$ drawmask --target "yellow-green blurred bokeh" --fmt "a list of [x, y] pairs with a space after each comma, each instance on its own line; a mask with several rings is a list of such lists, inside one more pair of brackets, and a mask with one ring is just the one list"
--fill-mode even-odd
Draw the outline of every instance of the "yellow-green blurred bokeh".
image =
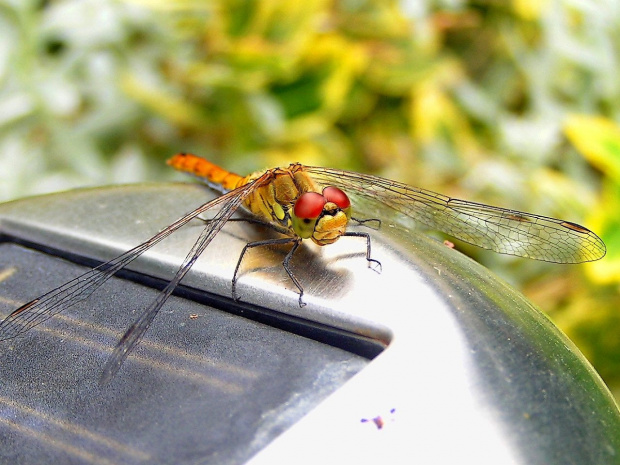
[[609, 247], [605, 260], [581, 266], [561, 266], [496, 255], [457, 242], [457, 247], [479, 260], [526, 293], [562, 327], [591, 360], [613, 390], [620, 387], [619, 291], [620, 269], [620, 132], [620, 9], [611, 2], [593, 2], [514, 0], [510, 1], [258, 0], [64, 0], [0, 1], [0, 200], [78, 186], [174, 178], [163, 162], [176, 151], [193, 151], [240, 173], [296, 161], [373, 173], [450, 195], [574, 221], [599, 232]]

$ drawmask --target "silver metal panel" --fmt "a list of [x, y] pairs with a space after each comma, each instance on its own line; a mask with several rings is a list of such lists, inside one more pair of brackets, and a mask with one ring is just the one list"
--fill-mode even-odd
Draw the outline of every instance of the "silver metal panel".
[[[255, 250], [244, 262], [238, 288], [241, 300], [381, 340], [389, 347], [334, 394], [255, 457], [250, 463], [421, 463], [534, 464], [565, 463], [585, 464], [620, 463], [620, 413], [608, 389], [574, 345], [537, 309], [522, 296], [483, 267], [458, 252], [417, 233], [383, 224], [380, 231], [372, 231], [372, 254], [383, 265], [380, 273], [368, 267], [364, 257], [365, 245], [359, 238], [344, 238], [332, 246], [321, 248], [309, 245], [293, 258], [293, 269], [304, 286], [306, 307], [298, 307], [295, 289], [280, 265], [286, 250]], [[109, 259], [142, 242], [170, 222], [210, 198], [200, 186], [182, 184], [129, 186], [79, 191], [9, 203], [0, 207], [1, 232], [70, 252], [99, 259]], [[226, 225], [184, 281], [185, 285], [229, 297], [230, 281], [243, 244], [272, 234], [255, 227], [239, 223]], [[204, 225], [196, 220], [129, 266], [134, 270], [161, 278], [170, 278]]]

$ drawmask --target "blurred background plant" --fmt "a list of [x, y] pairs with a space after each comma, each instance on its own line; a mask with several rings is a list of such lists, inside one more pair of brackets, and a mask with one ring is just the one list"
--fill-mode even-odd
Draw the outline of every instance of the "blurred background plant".
[[454, 196], [566, 219], [587, 225], [601, 234], [609, 248], [605, 260], [583, 266], [561, 266], [496, 255], [457, 242], [457, 246], [518, 287], [554, 319], [590, 359], [617, 396], [620, 392], [619, 283], [620, 275], [620, 165], [620, 3], [612, 1], [545, 0], [476, 1], [386, 0], [132, 0], [0, 0], [0, 200], [76, 187], [147, 180], [179, 179], [163, 162], [176, 151], [193, 151], [240, 173], [296, 161], [378, 174]]

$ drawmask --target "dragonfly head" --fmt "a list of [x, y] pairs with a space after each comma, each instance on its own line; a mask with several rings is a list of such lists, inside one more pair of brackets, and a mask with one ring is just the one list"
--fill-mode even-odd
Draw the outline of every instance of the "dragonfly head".
[[295, 203], [292, 214], [292, 225], [296, 234], [305, 240], [309, 238], [319, 245], [325, 245], [333, 243], [346, 231], [346, 227], [351, 216], [351, 204], [347, 195], [338, 188], [330, 186], [323, 189], [322, 193], [312, 192], [307, 192], [301, 195]]

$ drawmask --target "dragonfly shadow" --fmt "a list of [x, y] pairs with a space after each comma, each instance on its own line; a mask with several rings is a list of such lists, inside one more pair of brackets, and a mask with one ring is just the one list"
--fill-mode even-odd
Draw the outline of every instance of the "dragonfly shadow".
[[[295, 251], [289, 264], [289, 269], [302, 286], [305, 296], [319, 294], [324, 298], [333, 298], [342, 293], [344, 288], [348, 287], [351, 277], [351, 273], [343, 269], [335, 270], [329, 266], [329, 262], [322, 258], [320, 254], [303, 245]], [[284, 259], [291, 249], [291, 245], [275, 245], [262, 246], [248, 251], [243, 258], [237, 278], [241, 288], [240, 295], [242, 300], [244, 278], [258, 273], [262, 278], [272, 281], [277, 281], [278, 288], [288, 282], [285, 287], [296, 292], [296, 287], [284, 268]]]
[[[237, 277], [237, 286], [239, 297], [243, 301], [244, 285], [248, 284], [247, 277], [258, 275], [269, 282], [277, 282], [278, 287], [283, 287], [296, 292], [296, 287], [284, 268], [284, 261], [293, 246], [292, 242], [283, 244], [275, 242], [287, 237], [273, 229], [268, 224], [258, 223], [241, 212], [239, 216], [229, 220], [220, 233], [233, 238], [244, 244], [274, 240], [274, 244], [267, 244], [249, 249], [242, 258]], [[359, 251], [347, 252], [326, 258], [321, 252], [325, 249], [305, 240], [294, 253], [289, 264], [289, 268], [304, 290], [304, 296], [319, 295], [323, 298], [336, 298], [352, 286], [353, 273], [342, 267], [336, 268], [342, 261], [351, 259], [360, 260], [360, 271], [368, 268], [365, 258], [366, 247], [360, 242]], [[205, 225], [210, 220], [201, 218], [195, 225]], [[369, 228], [365, 221], [379, 221], [373, 219], [357, 222]], [[376, 272], [380, 273], [380, 266], [369, 266]], [[349, 241], [354, 239], [343, 237], [340, 241]]]
[[[307, 240], [294, 253], [289, 264], [289, 269], [302, 286], [305, 295], [314, 295], [319, 294], [325, 298], [332, 298], [341, 294], [345, 288], [350, 285], [351, 273], [343, 269], [334, 269], [329, 265], [343, 258], [363, 256], [363, 252], [347, 254], [336, 259], [325, 259], [321, 254], [321, 248], [311, 245]], [[264, 279], [272, 282], [276, 280], [279, 287], [284, 283], [286, 288], [298, 292], [284, 266], [284, 261], [294, 244], [283, 244], [273, 243], [259, 246], [248, 250], [242, 258], [237, 279], [239, 295], [243, 301], [243, 290], [245, 278], [258, 274]], [[255, 225], [240, 221], [235, 221], [243, 227], [227, 225], [222, 232], [246, 244], [259, 241], [277, 240], [287, 237], [263, 225]]]

